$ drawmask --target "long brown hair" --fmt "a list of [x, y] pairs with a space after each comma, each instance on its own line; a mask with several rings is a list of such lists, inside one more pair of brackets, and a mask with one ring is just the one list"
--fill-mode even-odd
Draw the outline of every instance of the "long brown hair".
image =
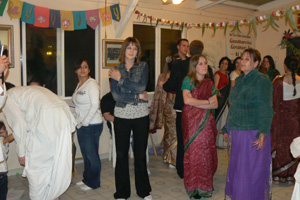
[[[198, 54], [199, 55], [195, 55], [190, 59], [189, 70], [188, 75], [187, 75], [190, 79], [190, 84], [193, 83], [194, 83], [194, 87], [199, 87], [201, 83], [201, 81], [197, 80], [196, 76], [197, 72], [196, 71], [196, 67], [199, 61], [200, 57], [203, 57], [206, 61], [207, 63], [207, 59], [204, 55]], [[207, 74], [204, 76], [207, 77]]]
[[138, 51], [137, 55], [135, 59], [135, 65], [139, 65], [141, 60], [141, 48], [140, 43], [138, 39], [134, 37], [129, 37], [127, 38], [126, 38], [122, 45], [120, 54], [119, 61], [124, 64], [126, 64], [125, 61], [125, 55], [126, 49], [130, 43], [131, 43], [137, 47]]

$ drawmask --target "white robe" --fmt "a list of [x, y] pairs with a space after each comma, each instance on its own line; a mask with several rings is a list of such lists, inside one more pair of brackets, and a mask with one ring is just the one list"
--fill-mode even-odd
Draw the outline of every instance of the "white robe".
[[[298, 165], [297, 170], [294, 176], [295, 180], [296, 180], [293, 193], [291, 200], [300, 200], [300, 165]], [[300, 137], [298, 137], [294, 139], [290, 146], [290, 149], [292, 154], [295, 158], [300, 156]]]
[[[17, 144], [17, 152], [20, 158], [25, 156], [25, 167], [23, 173], [28, 178], [30, 199], [37, 200], [52, 200], [58, 197], [66, 191], [71, 181], [72, 161], [72, 146], [71, 133], [75, 130], [76, 122], [66, 102], [49, 90], [39, 86], [28, 86], [24, 87], [16, 87], [7, 91], [7, 98], [4, 106], [3, 111], [8, 123], [12, 129], [15, 140]], [[5, 97], [0, 97], [0, 106]]]

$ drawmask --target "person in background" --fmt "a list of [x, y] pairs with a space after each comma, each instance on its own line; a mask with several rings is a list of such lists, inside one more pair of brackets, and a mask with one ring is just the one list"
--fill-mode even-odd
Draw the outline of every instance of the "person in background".
[[28, 85], [33, 86], [39, 86], [46, 87], [46, 86], [42, 78], [38, 76], [34, 76], [30, 81], [28, 84]]
[[[104, 118], [107, 122], [107, 126], [109, 129], [111, 135], [112, 133], [112, 127], [110, 122], [114, 122], [114, 110], [116, 102], [115, 101], [113, 98], [111, 91], [110, 91], [102, 97], [100, 104], [102, 114]], [[109, 79], [109, 84], [111, 89], [111, 79]]]
[[275, 63], [273, 59], [270, 55], [268, 55], [263, 58], [263, 61], [261, 67], [264, 69], [261, 69], [261, 72], [265, 74], [266, 73], [270, 79], [272, 82], [274, 78], [278, 75], [280, 75], [280, 73], [275, 67]]
[[190, 58], [186, 56], [188, 52], [189, 47], [189, 43], [187, 39], [180, 39], [177, 43], [178, 54], [181, 55], [185, 55], [181, 59], [174, 62], [171, 69], [170, 77], [166, 82], [162, 81], [161, 80], [160, 84], [166, 92], [175, 91], [176, 91], [176, 95], [175, 99], [174, 108], [176, 111], [176, 124], [177, 142], [177, 146], [176, 165], [177, 173], [180, 178], [183, 178], [184, 174], [183, 163], [184, 151], [183, 138], [181, 124], [181, 115], [182, 109], [184, 105], [182, 93], [181, 89], [182, 83], [183, 80], [188, 73], [189, 65]]
[[174, 56], [167, 56], [163, 71], [159, 76], [153, 97], [152, 102], [150, 109], [150, 128], [149, 133], [156, 133], [158, 129], [164, 128], [163, 147], [164, 151], [163, 156], [164, 162], [168, 164], [170, 168], [175, 168], [176, 166], [177, 143], [176, 126], [176, 112], [173, 107], [175, 102], [176, 92], [174, 91], [165, 92], [162, 87], [159, 83], [161, 82], [165, 82], [169, 79], [170, 75], [170, 70], [174, 62], [179, 58], [177, 52]]
[[[203, 54], [204, 46], [203, 42], [199, 40], [193, 40], [190, 44], [190, 52], [191, 56], [197, 55], [197, 54], [201, 55]], [[206, 76], [212, 80], [213, 83], [214, 81], [213, 71], [212, 68], [208, 65], [208, 74]]]
[[103, 130], [102, 117], [100, 110], [100, 88], [98, 84], [94, 79], [89, 76], [90, 72], [90, 68], [87, 61], [88, 60], [80, 59], [75, 62], [75, 73], [77, 74], [79, 82], [72, 96], [72, 100], [75, 106], [75, 111], [74, 115], [76, 119], [77, 123], [76, 131], [77, 131], [78, 142], [81, 150], [84, 161], [84, 165], [83, 180], [75, 184], [82, 187], [79, 189], [85, 190], [96, 189], [100, 187], [100, 183], [101, 163], [99, 153], [99, 144], [100, 136]]
[[236, 83], [230, 92], [229, 101], [230, 106], [227, 120], [227, 124], [223, 129], [225, 141], [229, 139], [230, 148], [229, 146], [230, 156], [225, 191], [225, 200], [267, 200], [271, 199], [270, 171], [271, 157], [271, 148], [270, 131], [273, 114], [272, 101], [272, 96], [273, 90], [271, 80], [257, 70], [261, 59], [258, 51], [254, 49], [247, 49], [242, 53], [241, 60], [241, 69], [244, 73], [236, 79]]
[[135, 182], [137, 195], [145, 200], [152, 200], [152, 196], [150, 195], [151, 189], [147, 168], [146, 159], [146, 151], [148, 140], [149, 122], [148, 95], [145, 90], [147, 85], [149, 72], [148, 64], [141, 61], [141, 47], [137, 38], [133, 37], [127, 37], [122, 45], [119, 59], [120, 64], [109, 71], [109, 76], [111, 79], [111, 89], [113, 97], [116, 102], [114, 113], [115, 118], [114, 123], [115, 136], [117, 156], [115, 172], [115, 177], [116, 191], [114, 194], [114, 199], [129, 199], [131, 191], [130, 186], [129, 168], [128, 153], [129, 149], [131, 132], [133, 133], [134, 148], [133, 146], [134, 158]]
[[184, 102], [185, 104], [182, 111], [182, 127], [184, 143], [184, 183], [187, 193], [190, 198], [200, 199], [202, 197], [211, 197], [213, 190], [213, 177], [218, 165], [217, 157], [216, 138], [217, 131], [213, 114], [211, 109], [215, 109], [218, 107], [217, 96], [218, 92], [213, 83], [209, 78], [206, 78], [208, 67], [206, 58], [202, 55], [196, 55], [191, 58], [188, 76], [184, 80], [182, 86]]
[[288, 181], [289, 185], [294, 183], [294, 179], [293, 177], [296, 171], [299, 162], [294, 159], [290, 153], [290, 144], [292, 143], [293, 139], [300, 136], [299, 132], [300, 128], [300, 76], [296, 73], [299, 67], [300, 62], [298, 56], [287, 56], [284, 61], [284, 65], [285, 73], [283, 76], [277, 76], [273, 81], [273, 86], [274, 90], [273, 95], [273, 102], [274, 114], [271, 129], [271, 149], [274, 154], [274, 158], [272, 163], [273, 177], [273, 184], [279, 184], [279, 182], [284, 182]]
[[235, 85], [235, 79], [242, 74], [241, 67], [241, 57], [236, 57], [233, 63], [233, 70], [230, 74], [231, 88]]
[[217, 126], [218, 132], [216, 143], [218, 148], [227, 148], [228, 145], [226, 141], [224, 141], [223, 137], [224, 135], [222, 131], [221, 131], [223, 127], [226, 123], [226, 121], [228, 113], [228, 97], [230, 93], [231, 86], [231, 82], [229, 80], [228, 72], [228, 68], [231, 68], [231, 61], [228, 57], [224, 57], [220, 59], [219, 64], [219, 71], [217, 71], [214, 75], [214, 82], [215, 86], [219, 91], [218, 101], [219, 105], [215, 112], [215, 122]]
[[7, 196], [8, 188], [8, 181], [7, 176], [8, 170], [7, 163], [9, 147], [9, 143], [11, 143], [14, 139], [12, 134], [8, 135], [5, 125], [3, 121], [0, 121], [0, 199], [2, 200], [6, 200]]

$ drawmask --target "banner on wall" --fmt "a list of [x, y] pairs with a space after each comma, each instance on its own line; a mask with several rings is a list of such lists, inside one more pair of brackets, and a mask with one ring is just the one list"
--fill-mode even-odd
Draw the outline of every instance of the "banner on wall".
[[253, 35], [249, 35], [241, 33], [233, 32], [227, 32], [226, 35], [226, 53], [228, 57], [232, 60], [234, 60], [236, 57], [241, 56], [242, 52], [246, 49], [251, 48], [255, 48], [255, 38]]

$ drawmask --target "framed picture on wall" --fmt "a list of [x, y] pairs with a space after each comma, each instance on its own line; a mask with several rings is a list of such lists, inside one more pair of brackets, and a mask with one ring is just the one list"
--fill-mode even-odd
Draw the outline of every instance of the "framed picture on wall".
[[3, 54], [8, 56], [10, 65], [8, 66], [11, 68], [15, 67], [14, 66], [14, 57], [13, 40], [13, 26], [11, 25], [0, 25], [0, 37], [1, 45], [4, 45], [4, 50]]
[[103, 51], [104, 55], [103, 56], [104, 60], [104, 64], [103, 66], [104, 68], [109, 67], [115, 66], [119, 65], [119, 58], [122, 45], [123, 41], [124, 40], [105, 40], [104, 38], [103, 43]]

